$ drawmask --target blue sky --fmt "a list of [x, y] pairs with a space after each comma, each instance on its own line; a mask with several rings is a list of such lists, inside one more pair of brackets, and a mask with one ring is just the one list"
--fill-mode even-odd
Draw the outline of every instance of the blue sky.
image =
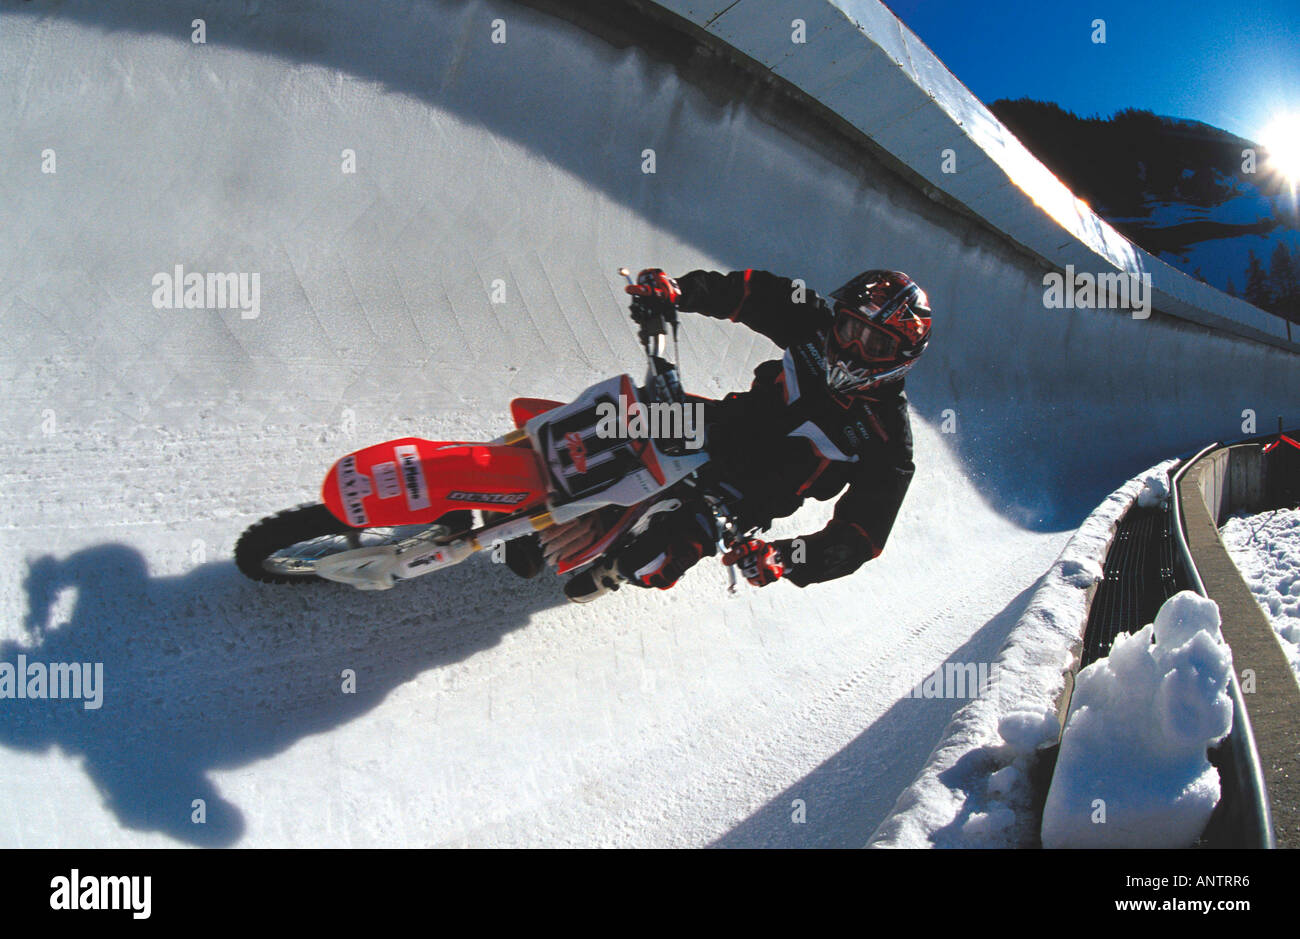
[[[1109, 115], [1125, 107], [1145, 108], [1157, 113], [1200, 120], [1257, 141], [1274, 114], [1287, 111], [1300, 115], [1300, 0], [1244, 0], [1228, 4], [1187, 0], [987, 0], [884, 0], [894, 11], [982, 101], [1026, 96], [1055, 102], [1081, 115]], [[1091, 42], [1092, 21], [1106, 20], [1106, 44]]]

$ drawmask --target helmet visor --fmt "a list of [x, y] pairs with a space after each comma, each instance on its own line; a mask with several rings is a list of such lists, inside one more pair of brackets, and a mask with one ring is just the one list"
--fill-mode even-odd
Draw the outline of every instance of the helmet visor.
[[888, 362], [896, 358], [899, 348], [899, 339], [892, 334], [876, 327], [861, 313], [842, 306], [836, 312], [833, 328], [836, 343], [844, 350], [857, 355], [863, 362]]

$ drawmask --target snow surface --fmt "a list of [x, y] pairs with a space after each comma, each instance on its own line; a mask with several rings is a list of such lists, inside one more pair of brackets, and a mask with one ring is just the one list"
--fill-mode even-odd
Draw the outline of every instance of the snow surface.
[[[895, 676], [992, 658], [1078, 522], [1116, 481], [1238, 419], [1242, 404], [1218, 408], [1200, 385], [1163, 379], [1202, 368], [1236, 376], [1242, 400], [1262, 409], [1297, 396], [1292, 357], [1274, 349], [1093, 311], [1043, 311], [1040, 267], [881, 171], [686, 83], [669, 66], [530, 9], [494, 2], [304, 0], [288, 6], [217, 0], [203, 4], [207, 43], [191, 42], [192, 14], [160, 0], [0, 1], [0, 374], [7, 394], [0, 410], [0, 657], [104, 664], [104, 707], [6, 700], [0, 728], [0, 846], [325, 845], [860, 845], [877, 826], [962, 701], [904, 697]], [[614, 269], [647, 263], [670, 269], [768, 267], [827, 290], [865, 266], [902, 267], [927, 286], [941, 326], [910, 387], [919, 471], [885, 555], [854, 577], [802, 591], [783, 583], [727, 601], [723, 569], [708, 563], [670, 593], [625, 590], [586, 608], [564, 605], [553, 577], [523, 583], [485, 558], [376, 597], [341, 587], [276, 591], [243, 581], [228, 560], [235, 537], [255, 518], [316, 495], [323, 472], [342, 452], [399, 435], [471, 440], [501, 433], [511, 395], [562, 397], [639, 363]], [[771, 346], [733, 325], [690, 319], [683, 334], [682, 370], [689, 389], [713, 396], [744, 386]], [[187, 271], [260, 273], [260, 311], [154, 308], [152, 279], [181, 263]], [[809, 533], [825, 522], [827, 506], [814, 506], [773, 533]], [[505, 46], [490, 42], [495, 18], [508, 24]], [[657, 173], [642, 173], [645, 148], [656, 150]]]
[[1122, 485], [1091, 513], [1041, 580], [998, 653], [995, 670], [986, 692], [959, 709], [918, 775], [871, 837], [868, 847], [1031, 847], [1039, 837], [1032, 820], [1030, 775], [1040, 750], [1057, 742], [1061, 732], [1055, 705], [1064, 687], [1064, 675], [1083, 636], [1089, 608], [1089, 589], [1103, 577], [1103, 564], [1118, 523], [1128, 509], [1178, 462], [1169, 460]]
[[1143, 477], [1142, 481], [1143, 485], [1137, 499], [1137, 504], [1144, 508], [1154, 508], [1166, 503], [1171, 493], [1171, 485], [1167, 473], [1162, 471], [1155, 471]]
[[1300, 509], [1280, 509], [1258, 515], [1238, 514], [1230, 518], [1220, 529], [1222, 541], [1268, 619], [1300, 683]]
[[1080, 670], [1042, 818], [1042, 844], [1048, 848], [1189, 848], [1203, 831], [1220, 796], [1220, 779], [1206, 752], [1232, 730], [1232, 704], [1228, 689], [1232, 666], [1232, 653], [1222, 638], [1217, 603], [1185, 590], [1166, 600], [1153, 622], [1134, 633], [1118, 635], [1108, 656]]

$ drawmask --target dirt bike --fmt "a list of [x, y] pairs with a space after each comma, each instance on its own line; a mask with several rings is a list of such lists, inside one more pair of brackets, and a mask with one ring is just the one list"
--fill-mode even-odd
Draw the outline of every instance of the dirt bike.
[[[508, 541], [586, 518], [581, 538], [568, 540], [553, 562], [559, 574], [578, 571], [615, 552], [645, 530], [655, 514], [680, 507], [685, 497], [704, 501], [713, 513], [720, 547], [726, 552], [743, 537], [726, 502], [731, 493], [706, 479], [707, 441], [684, 439], [684, 418], [676, 425], [682, 433], [661, 435], [637, 433], [636, 418], [676, 407], [678, 415], [704, 400], [684, 394], [676, 365], [663, 358], [668, 326], [676, 346], [678, 319], [672, 304], [634, 295], [629, 308], [648, 362], [645, 384], [637, 387], [627, 373], [593, 384], [569, 403], [520, 397], [509, 402], [515, 429], [486, 443], [399, 438], [362, 449], [338, 459], [324, 479], [321, 502], [303, 504], [260, 520], [245, 531], [234, 548], [237, 567], [247, 576], [262, 583], [293, 584], [334, 581], [365, 590], [387, 590], [397, 583], [460, 563], [479, 551], [496, 549]], [[628, 270], [618, 272], [632, 284]]]

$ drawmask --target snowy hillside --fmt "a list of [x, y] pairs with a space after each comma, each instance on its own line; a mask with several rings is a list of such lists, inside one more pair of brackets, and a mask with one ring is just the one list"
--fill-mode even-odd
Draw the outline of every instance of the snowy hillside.
[[[1246, 296], [1249, 262], [1252, 251], [1266, 275], [1280, 244], [1300, 266], [1300, 207], [1290, 183], [1271, 169], [1267, 152], [1258, 143], [1203, 123], [1130, 110], [1105, 118], [1082, 118], [1049, 103], [1025, 99], [996, 101], [990, 106], [1053, 171], [1130, 239], [1178, 269], [1238, 296]], [[1266, 302], [1267, 309], [1279, 309], [1276, 303]], [[1300, 303], [1300, 297], [1289, 297], [1291, 304]]]

